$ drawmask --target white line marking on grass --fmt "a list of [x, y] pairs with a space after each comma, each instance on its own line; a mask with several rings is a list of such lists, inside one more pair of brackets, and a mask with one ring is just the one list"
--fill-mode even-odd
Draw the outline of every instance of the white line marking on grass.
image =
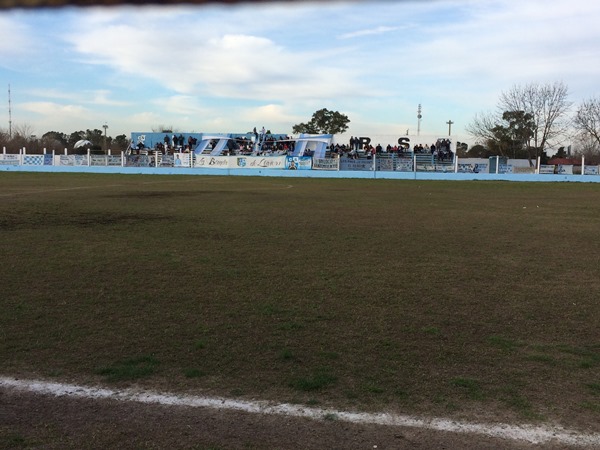
[[579, 446], [600, 447], [600, 433], [584, 433], [559, 427], [478, 423], [464, 422], [441, 418], [428, 418], [415, 416], [381, 413], [362, 413], [307, 407], [289, 404], [279, 404], [263, 401], [243, 401], [224, 398], [195, 396], [128, 389], [117, 390], [113, 389], [52, 382], [41, 380], [25, 380], [9, 377], [0, 377], [0, 387], [40, 394], [91, 399], [105, 399], [164, 405], [208, 408], [262, 414], [289, 416], [321, 420], [331, 416], [339, 420], [359, 424], [367, 424], [406, 427], [457, 433], [469, 433], [536, 444], [552, 443]]

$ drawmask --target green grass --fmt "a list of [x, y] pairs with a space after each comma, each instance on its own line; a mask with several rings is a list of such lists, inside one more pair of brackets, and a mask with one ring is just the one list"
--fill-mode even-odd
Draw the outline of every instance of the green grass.
[[295, 389], [302, 391], [315, 391], [324, 389], [333, 384], [337, 381], [337, 377], [331, 373], [329, 369], [323, 368], [318, 368], [316, 372], [308, 376], [295, 378], [291, 381], [290, 385]]
[[119, 381], [131, 381], [150, 376], [154, 374], [159, 363], [153, 356], [141, 356], [139, 357], [129, 358], [121, 360], [107, 366], [103, 366], [98, 368], [95, 373], [106, 378], [106, 381], [112, 382]]
[[472, 400], [484, 400], [484, 395], [479, 381], [474, 379], [461, 377], [456, 377], [451, 380], [450, 384], [458, 388], [465, 391], [467, 397]]
[[25, 374], [121, 384], [134, 383], [144, 387], [226, 395], [237, 391], [248, 397], [368, 410], [400, 410], [405, 413], [454, 415], [478, 419], [482, 410], [491, 418], [578, 420], [597, 430], [600, 416], [595, 385], [600, 364], [600, 338], [598, 332], [600, 277], [600, 186], [594, 184], [290, 179], [238, 177], [1, 173], [0, 178], [0, 261], [2, 265], [2, 298], [0, 302], [0, 357], [2, 374]]

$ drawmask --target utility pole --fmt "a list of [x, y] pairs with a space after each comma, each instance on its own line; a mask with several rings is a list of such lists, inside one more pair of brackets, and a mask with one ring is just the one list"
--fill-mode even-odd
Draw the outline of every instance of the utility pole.
[[102, 126], [104, 130], [104, 152], [107, 153], [107, 130], [108, 126], [106, 122], [104, 122], [106, 123]]
[[451, 127], [453, 123], [454, 125], [454, 122], [450, 120], [449, 121], [445, 123], [448, 124], [448, 135], [451, 136]]

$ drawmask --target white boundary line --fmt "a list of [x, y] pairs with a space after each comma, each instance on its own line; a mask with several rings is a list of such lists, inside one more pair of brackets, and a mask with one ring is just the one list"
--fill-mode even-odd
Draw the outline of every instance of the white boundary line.
[[584, 433], [559, 427], [478, 423], [464, 422], [441, 418], [431, 418], [383, 413], [362, 413], [307, 407], [289, 404], [279, 404], [263, 401], [243, 401], [225, 398], [182, 395], [130, 389], [117, 390], [106, 388], [85, 386], [38, 380], [26, 380], [9, 377], [0, 376], [0, 388], [10, 389], [48, 395], [92, 399], [105, 399], [162, 405], [196, 407], [246, 412], [247, 413], [280, 415], [318, 420], [333, 416], [338, 420], [359, 424], [368, 424], [407, 427], [458, 433], [472, 433], [490, 437], [522, 441], [534, 444], [552, 443], [595, 448], [600, 446], [600, 433]]

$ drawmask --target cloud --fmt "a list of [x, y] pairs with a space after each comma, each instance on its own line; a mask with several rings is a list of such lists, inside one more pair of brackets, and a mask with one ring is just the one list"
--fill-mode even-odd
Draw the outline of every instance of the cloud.
[[70, 104], [66, 105], [47, 101], [42, 101], [38, 102], [24, 102], [15, 104], [15, 117], [21, 121], [27, 115], [23, 113], [29, 113], [29, 117], [36, 119], [29, 123], [35, 130], [34, 134], [40, 135], [48, 131], [53, 130], [69, 133], [73, 131], [89, 128], [98, 128], [98, 124], [99, 120], [92, 111], [82, 106]]
[[[135, 24], [111, 23], [107, 18], [102, 27], [88, 26], [85, 21], [67, 38], [81, 63], [103, 66], [121, 73], [151, 79], [158, 84], [182, 95], [207, 95], [226, 98], [259, 99], [267, 100], [284, 97], [329, 96], [344, 95], [361, 90], [352, 73], [331, 67], [334, 55], [343, 53], [344, 49], [292, 50], [266, 37], [241, 33], [225, 33], [217, 28], [212, 34], [209, 28], [196, 25], [182, 33], [181, 28], [163, 19], [163, 24], [155, 23], [145, 19], [146, 26], [140, 27]], [[94, 16], [92, 22], [96, 23], [100, 20]]]
[[44, 116], [60, 116], [63, 118], [77, 118], [84, 114], [89, 114], [90, 112], [88, 109], [77, 105], [64, 105], [52, 102], [25, 102], [18, 105], [19, 108], [23, 110]]
[[338, 37], [340, 39], [348, 39], [365, 36], [374, 35], [378, 35], [395, 31], [396, 31], [401, 27], [393, 26], [395, 27], [385, 26], [379, 26], [373, 29], [365, 29], [347, 33], [343, 34]]
[[291, 114], [288, 112], [292, 109], [283, 105], [269, 104], [254, 108], [245, 108], [240, 113], [240, 118], [250, 123], [263, 124], [272, 128], [274, 124], [295, 123], [308, 120], [310, 117], [306, 118]]
[[129, 101], [116, 100], [110, 97], [113, 95], [111, 91], [107, 90], [94, 90], [92, 91], [84, 92], [84, 101], [96, 105], [113, 106], [125, 107], [133, 104]]
[[23, 23], [11, 14], [0, 16], [0, 67], [9, 68], [13, 70], [22, 70], [28, 68], [30, 63], [29, 60], [35, 52], [37, 46], [35, 38], [33, 38], [34, 34], [27, 24]]

